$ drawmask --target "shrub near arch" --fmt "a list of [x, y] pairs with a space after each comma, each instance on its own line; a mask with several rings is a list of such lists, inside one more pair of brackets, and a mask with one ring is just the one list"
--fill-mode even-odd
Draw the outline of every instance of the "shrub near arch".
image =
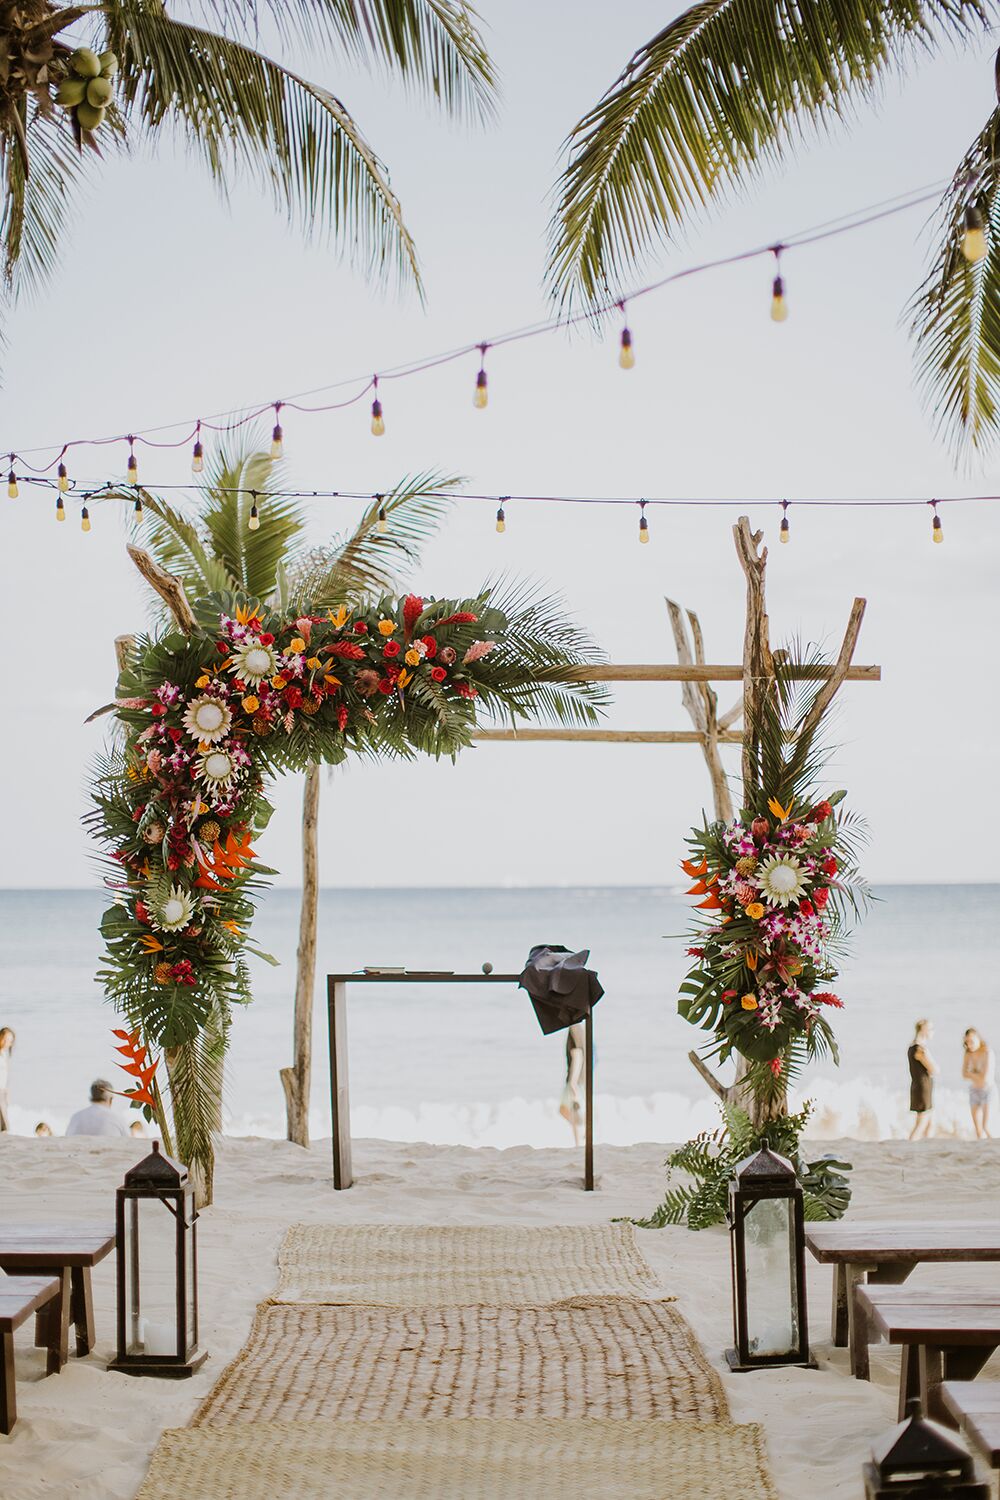
[[[144, 1047], [167, 1052], [173, 1095], [185, 1090], [184, 1122], [175, 1106], [179, 1153], [188, 1161], [201, 1159], [210, 1179], [210, 1109], [204, 1074], [221, 1060], [233, 1007], [252, 999], [246, 953], [261, 955], [249, 939], [255, 894], [271, 871], [257, 860], [254, 843], [272, 812], [264, 791], [271, 776], [316, 762], [339, 763], [350, 754], [454, 755], [471, 741], [479, 706], [506, 718], [547, 716], [593, 723], [603, 695], [591, 684], [556, 683], [568, 666], [595, 658], [584, 636], [570, 622], [523, 591], [498, 604], [489, 589], [466, 601], [384, 597], [369, 609], [274, 613], [248, 597], [216, 594], [194, 606], [197, 630], [138, 641], [134, 659], [120, 677], [114, 712], [125, 729], [125, 747], [111, 752], [99, 768], [89, 826], [107, 852], [112, 901], [101, 922], [106, 954], [97, 978]], [[139, 1076], [132, 1099], [167, 1127], [156, 1081]]]

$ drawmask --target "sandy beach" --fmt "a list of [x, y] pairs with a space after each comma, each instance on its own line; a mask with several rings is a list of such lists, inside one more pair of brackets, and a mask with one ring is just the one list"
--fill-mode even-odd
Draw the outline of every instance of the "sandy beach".
[[[179, 1383], [106, 1374], [104, 1366], [113, 1351], [114, 1260], [106, 1260], [95, 1272], [96, 1348], [91, 1358], [71, 1361], [59, 1377], [43, 1378], [44, 1353], [33, 1349], [27, 1328], [17, 1338], [19, 1421], [12, 1436], [0, 1439], [0, 1496], [18, 1500], [132, 1500], [162, 1428], [183, 1425], [247, 1336], [255, 1305], [276, 1289], [276, 1247], [292, 1222], [471, 1224], [502, 1222], [538, 1225], [600, 1223], [614, 1215], [647, 1213], [659, 1199], [666, 1146], [655, 1144], [598, 1150], [598, 1192], [584, 1195], [574, 1151], [443, 1147], [362, 1140], [355, 1143], [356, 1184], [348, 1193], [333, 1193], [327, 1141], [307, 1152], [285, 1142], [231, 1138], [220, 1143], [216, 1202], [200, 1222], [200, 1307], [208, 1362], [193, 1379]], [[856, 1496], [871, 1440], [894, 1422], [899, 1354], [873, 1349], [871, 1384], [856, 1382], [847, 1372], [846, 1353], [829, 1344], [830, 1271], [809, 1262], [811, 1337], [820, 1368], [730, 1376], [721, 1357], [730, 1335], [727, 1236], [721, 1228], [699, 1233], [675, 1228], [637, 1233], [641, 1250], [689, 1321], [713, 1364], [722, 1371], [735, 1422], [758, 1421], [766, 1427], [771, 1468], [782, 1500], [801, 1495]], [[919, 1220], [928, 1214], [988, 1218], [1000, 1200], [1000, 1143], [947, 1143], [836, 1143], [855, 1165], [853, 1215]], [[112, 1222], [114, 1189], [136, 1157], [135, 1141], [33, 1140], [8, 1135], [0, 1138], [4, 1217], [16, 1222], [67, 1219]], [[989, 1266], [948, 1268], [948, 1284], [983, 1284], [997, 1273]], [[935, 1274], [918, 1269], [913, 1280]]]

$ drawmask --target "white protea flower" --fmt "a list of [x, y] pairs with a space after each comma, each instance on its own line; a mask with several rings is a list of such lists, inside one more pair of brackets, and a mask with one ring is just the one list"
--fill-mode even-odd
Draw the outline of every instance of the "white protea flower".
[[242, 643], [233, 654], [229, 669], [244, 681], [256, 685], [277, 673], [277, 656], [270, 647], [251, 637]]
[[182, 720], [187, 731], [193, 738], [201, 743], [213, 744], [225, 738], [231, 726], [232, 716], [230, 709], [222, 699], [210, 694], [204, 694], [190, 702]]
[[227, 750], [220, 748], [212, 748], [201, 755], [198, 773], [200, 778], [216, 793], [222, 792], [228, 789], [237, 770], [236, 760]]
[[149, 912], [152, 925], [162, 930], [170, 932], [181, 930], [189, 924], [194, 913], [195, 905], [193, 897], [180, 886], [171, 886], [165, 898]]
[[786, 907], [792, 902], [800, 899], [805, 893], [806, 887], [802, 867], [798, 859], [792, 856], [772, 856], [760, 864], [755, 876], [765, 897], [774, 904]]

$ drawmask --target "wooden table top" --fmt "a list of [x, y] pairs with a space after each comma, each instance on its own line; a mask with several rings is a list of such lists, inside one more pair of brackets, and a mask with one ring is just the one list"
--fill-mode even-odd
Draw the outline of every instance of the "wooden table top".
[[856, 1289], [858, 1301], [890, 1343], [921, 1343], [960, 1346], [987, 1345], [1000, 1346], [1000, 1295], [972, 1290], [950, 1291], [919, 1291], [901, 1287], [887, 1287], [864, 1285]]
[[981, 1261], [1000, 1260], [1000, 1221], [980, 1222], [896, 1223], [874, 1221], [807, 1225], [805, 1233], [806, 1244], [816, 1259], [823, 1263], [847, 1261], [860, 1262], [866, 1260], [882, 1263], [905, 1261]]
[[69, 1266], [93, 1267], [115, 1247], [115, 1233], [109, 1226], [62, 1224], [21, 1225], [0, 1228], [0, 1268], [11, 1273], [21, 1266], [59, 1268]]
[[59, 1281], [51, 1278], [17, 1277], [0, 1279], [0, 1323], [7, 1322], [15, 1329], [34, 1311], [59, 1291]]
[[949, 1412], [961, 1425], [993, 1467], [1000, 1467], [1000, 1381], [945, 1381], [940, 1388], [943, 1404]]

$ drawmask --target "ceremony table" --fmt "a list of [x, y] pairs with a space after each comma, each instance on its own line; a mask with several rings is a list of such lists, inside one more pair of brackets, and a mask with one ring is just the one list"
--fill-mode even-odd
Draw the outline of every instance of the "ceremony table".
[[[349, 985], [424, 984], [456, 984], [471, 985], [496, 984], [519, 985], [521, 974], [477, 973], [467, 974], [422, 972], [363, 972], [328, 974], [327, 989], [332, 1128], [333, 1180], [335, 1190], [347, 1190], [353, 1183], [351, 1146], [347, 1022], [347, 993]], [[591, 1013], [585, 1017], [586, 1038], [585, 1057], [585, 1136], [584, 1191], [594, 1191], [593, 1140], [593, 1018]]]

